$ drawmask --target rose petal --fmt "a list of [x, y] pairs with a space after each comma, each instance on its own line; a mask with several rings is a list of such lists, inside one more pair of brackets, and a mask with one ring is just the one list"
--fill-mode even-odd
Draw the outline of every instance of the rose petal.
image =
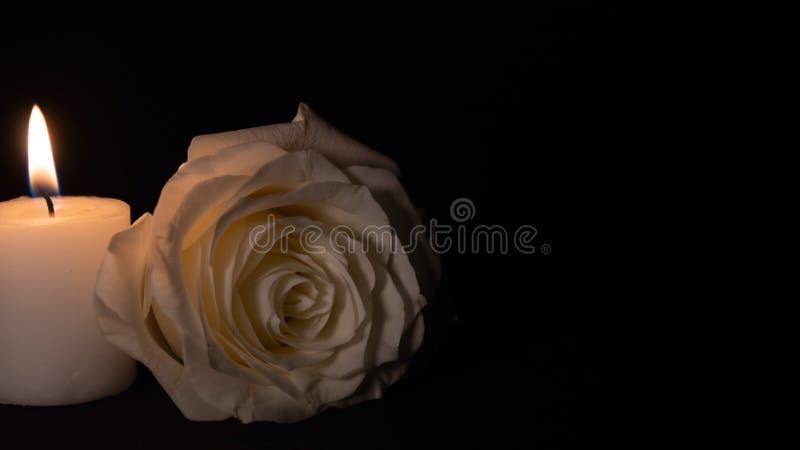
[[189, 161], [216, 153], [225, 148], [245, 143], [260, 142], [267, 142], [289, 151], [316, 150], [323, 154], [339, 167], [354, 165], [361, 165], [382, 168], [395, 173], [399, 173], [399, 169], [394, 161], [347, 136], [321, 118], [306, 105], [301, 103], [294, 121], [290, 123], [266, 126], [214, 134], [198, 136], [193, 139], [190, 145], [188, 155]]
[[150, 214], [145, 214], [128, 229], [113, 236], [99, 271], [94, 300], [99, 326], [110, 342], [147, 366], [151, 370], [170, 397], [187, 417], [193, 420], [221, 420], [229, 416], [228, 412], [217, 407], [214, 402], [206, 402], [199, 396], [189, 380], [189, 374], [182, 365], [168, 354], [146, 327], [146, 311], [142, 308], [143, 280], [145, 269], [148, 244], [150, 240], [152, 222]]
[[[284, 150], [266, 143], [252, 143], [236, 146], [203, 158], [199, 158], [183, 164], [176, 174], [167, 181], [162, 191], [153, 216], [158, 231], [174, 220], [176, 214], [180, 208], [184, 207], [183, 203], [188, 195], [198, 184], [205, 183], [211, 179], [227, 177], [240, 180], [242, 185], [247, 181], [246, 177], [250, 176], [264, 164], [285, 154]], [[215, 203], [208, 205], [202, 205], [202, 211], [206, 210]]]
[[[343, 169], [353, 182], [367, 186], [375, 199], [381, 206], [388, 216], [391, 223], [404, 246], [409, 250], [408, 254], [415, 271], [424, 295], [428, 298], [432, 298], [435, 288], [441, 279], [441, 263], [438, 255], [432, 251], [425, 235], [421, 234], [414, 236], [414, 228], [423, 225], [421, 217], [411, 202], [405, 190], [394, 173], [385, 170], [362, 166], [353, 166]], [[413, 238], [415, 246], [409, 247]]]

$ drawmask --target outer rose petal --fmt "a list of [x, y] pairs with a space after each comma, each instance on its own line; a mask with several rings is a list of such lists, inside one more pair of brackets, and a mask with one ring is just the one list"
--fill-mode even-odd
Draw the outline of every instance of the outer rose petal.
[[151, 215], [145, 214], [128, 229], [113, 236], [99, 271], [96, 285], [94, 302], [100, 328], [110, 342], [150, 368], [167, 393], [186, 416], [194, 420], [223, 420], [228, 414], [203, 401], [190, 384], [185, 368], [158, 343], [161, 338], [150, 331], [147, 326], [148, 309], [143, 303], [143, 286], [146, 262], [152, 226]]
[[245, 143], [258, 142], [267, 142], [289, 151], [308, 150], [317, 150], [339, 167], [354, 165], [361, 165], [386, 169], [396, 174], [400, 171], [394, 161], [362, 144], [341, 132], [321, 118], [302, 102], [292, 123], [278, 124], [208, 135], [195, 136], [189, 148], [189, 161], [218, 152], [222, 149]]
[[183, 164], [175, 175], [169, 179], [162, 190], [154, 215], [156, 231], [162, 231], [174, 217], [189, 192], [198, 185], [211, 179], [226, 176], [249, 176], [264, 164], [285, 154], [285, 151], [266, 142], [252, 142], [235, 146], [205, 157], [196, 159]]
[[422, 218], [413, 205], [397, 177], [392, 173], [386, 170], [363, 166], [352, 166], [343, 169], [353, 183], [367, 186], [375, 199], [385, 211], [403, 244], [408, 245], [410, 240], [415, 239], [416, 248], [408, 252], [409, 258], [416, 271], [423, 294], [429, 299], [433, 297], [434, 291], [440, 280], [441, 274], [441, 267], [439, 257], [432, 251], [424, 234], [412, 236], [414, 227], [422, 225]]
[[328, 406], [337, 407], [348, 407], [369, 400], [381, 398], [383, 394], [384, 388], [396, 382], [406, 371], [409, 359], [415, 354], [421, 345], [425, 331], [423, 314], [419, 313], [404, 336], [401, 342], [399, 359], [383, 365], [379, 370], [373, 371], [357, 390], [350, 396]]

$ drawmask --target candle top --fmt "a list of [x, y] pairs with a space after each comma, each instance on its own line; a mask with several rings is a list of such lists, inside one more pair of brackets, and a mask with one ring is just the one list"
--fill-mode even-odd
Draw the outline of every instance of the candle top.
[[115, 217], [130, 214], [129, 206], [124, 202], [111, 198], [66, 196], [66, 197], [52, 197], [55, 210], [55, 217], [49, 217], [46, 203], [44, 198], [21, 197], [0, 203], [0, 225], [20, 225], [35, 226], [40, 225], [44, 226], [69, 221], [79, 221], [89, 219], [99, 219]]

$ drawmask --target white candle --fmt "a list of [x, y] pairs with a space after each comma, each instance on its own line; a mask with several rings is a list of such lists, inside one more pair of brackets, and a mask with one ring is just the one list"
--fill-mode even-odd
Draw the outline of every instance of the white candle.
[[[135, 362], [114, 348], [104, 339], [97, 326], [93, 306], [93, 290], [97, 271], [111, 236], [130, 225], [130, 210], [127, 204], [119, 200], [90, 197], [64, 197], [52, 196], [54, 212], [51, 216], [44, 198], [20, 198], [0, 203], [0, 403], [31, 405], [62, 405], [86, 402], [121, 392], [131, 384], [135, 376]], [[57, 180], [52, 166], [52, 155], [43, 158], [34, 147], [44, 145], [42, 140], [32, 135], [40, 133], [45, 121], [36, 107], [31, 119], [29, 146], [30, 182], [35, 191], [57, 195]], [[45, 128], [46, 148], [50, 150]]]

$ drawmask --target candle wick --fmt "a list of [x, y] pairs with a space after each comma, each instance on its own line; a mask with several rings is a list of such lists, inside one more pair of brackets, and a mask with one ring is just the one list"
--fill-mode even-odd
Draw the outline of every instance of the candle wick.
[[49, 217], [54, 217], [55, 215], [54, 205], [52, 200], [49, 194], [48, 195], [44, 189], [42, 189], [38, 184], [37, 186], [37, 190], [42, 193], [42, 195], [44, 198], [47, 206]]
[[47, 193], [43, 194], [43, 195], [47, 205], [49, 216], [50, 217], [54, 217], [55, 215], [54, 206], [53, 202], [51, 198]]

